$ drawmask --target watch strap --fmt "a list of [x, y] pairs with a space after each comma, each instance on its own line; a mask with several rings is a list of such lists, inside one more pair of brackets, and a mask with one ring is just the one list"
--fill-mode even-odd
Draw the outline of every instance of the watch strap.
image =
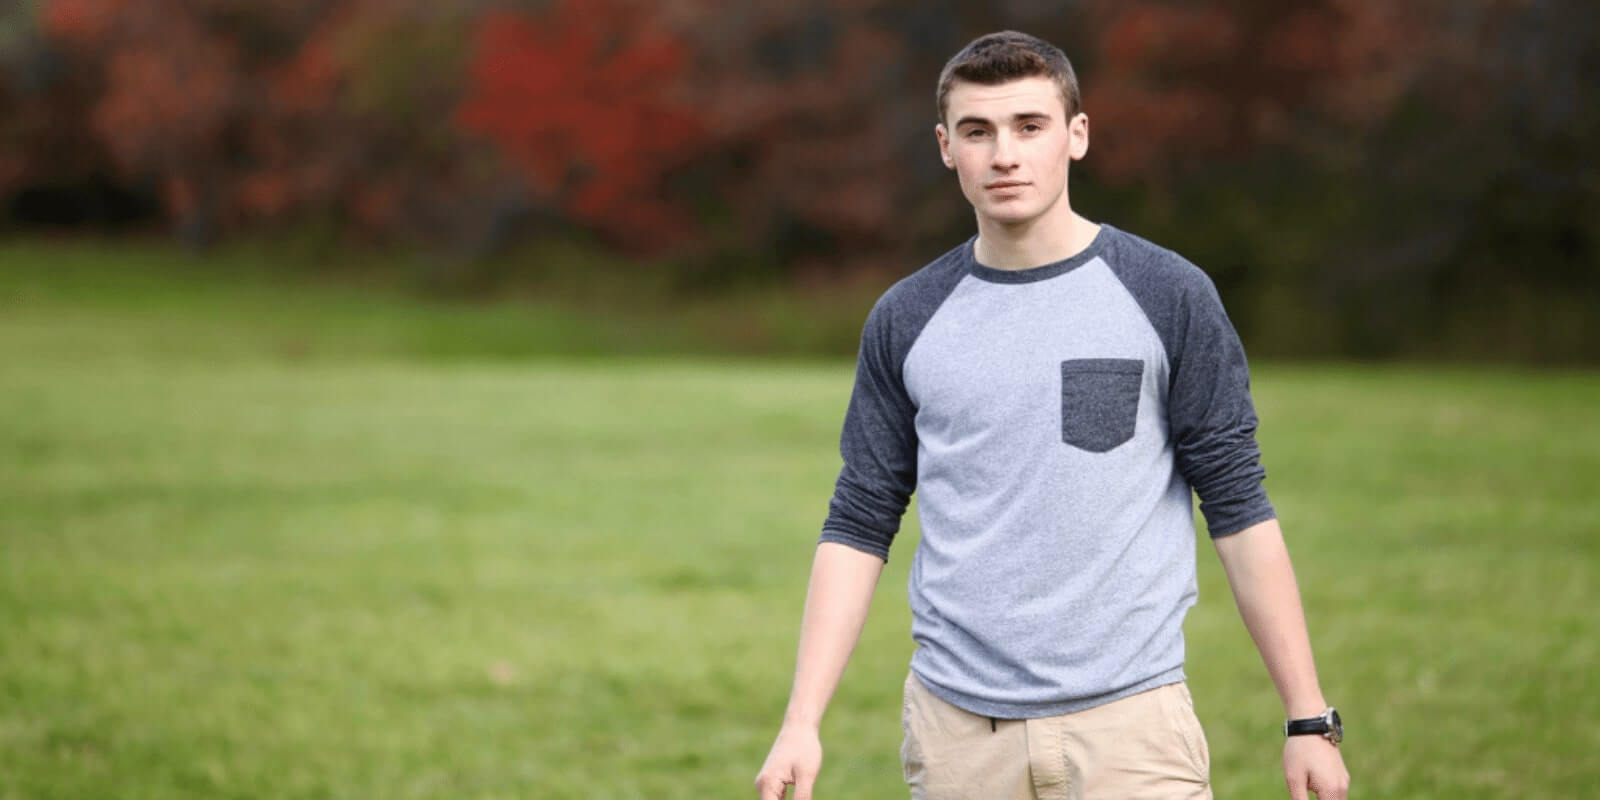
[[1343, 730], [1342, 721], [1337, 710], [1330, 706], [1319, 717], [1289, 720], [1285, 722], [1285, 736], [1310, 735], [1320, 735], [1337, 746], [1343, 739]]
[[1299, 719], [1286, 721], [1285, 736], [1308, 735], [1320, 735], [1325, 734], [1331, 729], [1328, 721], [1322, 717]]

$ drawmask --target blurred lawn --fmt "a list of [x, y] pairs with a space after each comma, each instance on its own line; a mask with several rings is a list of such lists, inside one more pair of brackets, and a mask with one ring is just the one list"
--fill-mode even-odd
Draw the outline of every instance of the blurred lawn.
[[[703, 360], [548, 361], [520, 356], [583, 351], [541, 346], [540, 336], [649, 336], [623, 350], [669, 349], [670, 336], [540, 308], [439, 308], [393, 296], [131, 264], [108, 270], [76, 247], [0, 247], [0, 798], [367, 797], [744, 798], [783, 712], [809, 558], [838, 462], [834, 449], [851, 366]], [[1270, 482], [1302, 577], [1325, 690], [1351, 726], [1345, 751], [1359, 797], [1585, 797], [1600, 778], [1600, 644], [1596, 641], [1600, 559], [1600, 376], [1592, 374], [1260, 364], [1254, 379]], [[1279, 707], [1207, 545], [1201, 552], [1202, 601], [1188, 619], [1191, 682], [1211, 741], [1218, 797], [1281, 797]], [[910, 650], [903, 588], [916, 525], [897, 544], [870, 623], [826, 722], [822, 798], [898, 798], [898, 691]]]
[[[295, 363], [356, 358], [440, 361], [702, 354], [802, 357], [854, 355], [861, 322], [883, 287], [873, 282], [796, 290], [756, 279], [719, 293], [691, 292], [666, 285], [660, 270], [608, 260], [597, 251], [556, 243], [508, 254], [476, 269], [494, 276], [495, 288], [475, 287], [468, 276], [447, 277], [450, 267], [419, 256], [305, 256], [296, 248], [258, 246], [192, 254], [146, 243], [0, 241], [0, 311], [8, 322], [0, 354], [31, 353], [46, 359], [91, 357], [127, 360], [211, 360], [241, 358]], [[453, 294], [454, 303], [427, 298]]]

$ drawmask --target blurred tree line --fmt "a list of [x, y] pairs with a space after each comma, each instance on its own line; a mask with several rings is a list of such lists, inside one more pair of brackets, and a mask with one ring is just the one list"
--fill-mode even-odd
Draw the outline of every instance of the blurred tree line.
[[971, 215], [934, 151], [934, 82], [942, 62], [975, 34], [1012, 26], [1062, 44], [1078, 67], [1096, 138], [1072, 180], [1077, 208], [1181, 251], [1213, 275], [1254, 352], [1273, 355], [1487, 357], [1544, 361], [1600, 361], [1600, 167], [1600, 23], [1588, 4], [1561, 0], [1216, 0], [1079, 0], [1073, 3], [844, 0], [799, 4], [760, 0], [39, 0], [0, 6], [0, 230], [146, 231], [164, 226], [194, 246], [233, 236], [318, 230], [343, 241], [431, 246], [474, 257], [538, 237], [575, 235], [702, 289], [742, 282], [755, 267], [806, 281], [890, 280], [971, 234]]

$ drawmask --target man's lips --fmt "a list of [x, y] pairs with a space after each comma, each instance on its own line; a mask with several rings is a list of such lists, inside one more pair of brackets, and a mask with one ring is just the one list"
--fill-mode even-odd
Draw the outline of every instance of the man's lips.
[[1017, 181], [998, 181], [986, 185], [985, 188], [989, 190], [1018, 188], [1029, 185], [1027, 182]]

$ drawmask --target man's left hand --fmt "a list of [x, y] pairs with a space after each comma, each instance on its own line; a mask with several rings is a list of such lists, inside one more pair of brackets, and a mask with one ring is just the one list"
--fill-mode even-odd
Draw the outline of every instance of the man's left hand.
[[1300, 735], [1288, 737], [1284, 749], [1283, 766], [1291, 800], [1308, 800], [1308, 792], [1313, 794], [1320, 800], [1346, 800], [1348, 796], [1349, 776], [1338, 747], [1322, 736]]

